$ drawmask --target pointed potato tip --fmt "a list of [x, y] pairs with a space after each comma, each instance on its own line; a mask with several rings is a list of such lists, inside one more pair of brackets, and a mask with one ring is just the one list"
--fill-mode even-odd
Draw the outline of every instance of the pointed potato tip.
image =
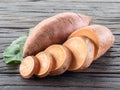
[[22, 54], [23, 58], [24, 58], [30, 55], [26, 49], [23, 49], [23, 56]]
[[78, 14], [81, 18], [82, 19], [87, 22], [87, 23], [89, 26], [92, 22], [92, 17], [87, 15], [82, 14]]

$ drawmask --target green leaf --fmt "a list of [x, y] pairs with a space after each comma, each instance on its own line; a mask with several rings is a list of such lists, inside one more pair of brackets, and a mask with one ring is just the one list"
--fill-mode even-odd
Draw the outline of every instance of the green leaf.
[[29, 33], [25, 35], [20, 37], [11, 43], [10, 46], [8, 46], [5, 50], [3, 54], [3, 59], [5, 62], [6, 63], [12, 65], [17, 65], [18, 64], [22, 61], [23, 57], [22, 59], [23, 51], [23, 47], [28, 35], [33, 29], [32, 27], [29, 31]]
[[10, 44], [11, 45], [7, 47], [3, 54], [3, 61], [4, 59], [5, 63], [10, 64], [14, 65], [13, 64], [15, 65], [18, 64], [22, 61], [23, 47], [25, 42], [27, 38], [27, 34], [26, 36], [22, 36], [17, 39]]

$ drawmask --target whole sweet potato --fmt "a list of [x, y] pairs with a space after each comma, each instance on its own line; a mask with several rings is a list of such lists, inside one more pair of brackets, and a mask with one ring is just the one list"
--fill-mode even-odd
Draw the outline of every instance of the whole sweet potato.
[[75, 13], [68, 12], [66, 13], [61, 13], [49, 18], [44, 20], [41, 22], [36, 26], [35, 26], [29, 35], [24, 46], [23, 54], [23, 58], [24, 57], [31, 55], [34, 55], [41, 51], [45, 49], [49, 46], [53, 44], [60, 44], [64, 42], [71, 33], [79, 28], [86, 26], [88, 26], [90, 24], [91, 20], [92, 19], [88, 16]]

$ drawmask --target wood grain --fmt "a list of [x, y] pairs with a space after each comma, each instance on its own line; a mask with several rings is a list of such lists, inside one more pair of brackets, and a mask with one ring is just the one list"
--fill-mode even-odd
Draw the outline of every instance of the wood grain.
[[[46, 90], [50, 89], [48, 90], [54, 90], [52, 89], [58, 90], [63, 89], [67, 90], [72, 89], [72, 90], [76, 88], [78, 90], [83, 89], [88, 90], [86, 89], [90, 90], [92, 89], [94, 90], [98, 89], [105, 90], [105, 89], [110, 90], [115, 90], [113, 89], [117, 90], [120, 89], [119, 87], [120, 85], [120, 75], [116, 74], [90, 74], [74, 73], [76, 74], [75, 77], [73, 73], [65, 73], [65, 74], [60, 76], [54, 77], [49, 77], [42, 79], [34, 78], [28, 79], [30, 80], [21, 78], [18, 74], [10, 75], [12, 74], [2, 74], [0, 80], [3, 82], [0, 82], [0, 84], [3, 88], [4, 85], [5, 88], [9, 88], [13, 90], [16, 89], [20, 90], [21, 89], [26, 89], [24, 88], [28, 89], [31, 88], [30, 90], [34, 89], [33, 88]], [[52, 80], [52, 84], [51, 82]]]
[[[120, 88], [120, 9], [120, 0], [68, 0], [0, 0], [0, 90], [24, 90], [28, 89], [31, 90], [35, 89], [48, 90], [62, 90], [60, 89], [67, 90], [74, 90], [72, 89], [81, 90], [79, 89], [86, 90], [107, 90], [119, 90]], [[109, 49], [107, 53], [92, 64], [89, 68], [82, 72], [78, 73], [72, 73], [68, 72], [60, 76], [43, 78], [44, 79], [33, 78], [29, 80], [25, 79], [22, 79], [19, 74], [18, 69], [19, 66], [14, 67], [6, 65], [3, 61], [2, 58], [2, 54], [5, 48], [14, 40], [20, 36], [25, 34], [29, 32], [29, 28], [33, 27], [42, 20], [46, 18], [61, 12], [73, 12], [82, 13], [88, 15], [90, 15], [93, 19], [93, 24], [101, 24], [106, 26], [111, 29], [111, 30], [115, 36], [115, 42], [113, 46]]]

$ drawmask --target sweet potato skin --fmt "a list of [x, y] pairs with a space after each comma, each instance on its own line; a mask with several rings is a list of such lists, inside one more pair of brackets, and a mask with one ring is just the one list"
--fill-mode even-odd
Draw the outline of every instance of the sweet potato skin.
[[88, 27], [92, 28], [93, 31], [97, 36], [99, 40], [99, 48], [98, 52], [97, 57], [96, 59], [100, 57], [101, 56], [106, 53], [106, 52], [113, 44], [115, 40], [114, 36], [110, 30], [106, 27], [102, 25], [92, 25]]
[[71, 33], [77, 29], [82, 27], [87, 26], [90, 24], [91, 20], [92, 19], [88, 16], [83, 15], [69, 12], [65, 13], [61, 13], [49, 18], [44, 20], [41, 22], [34, 28], [33, 29], [29, 35], [24, 46], [23, 53], [23, 57], [25, 57], [30, 55], [34, 55], [48, 47], [49, 45], [63, 43]]

